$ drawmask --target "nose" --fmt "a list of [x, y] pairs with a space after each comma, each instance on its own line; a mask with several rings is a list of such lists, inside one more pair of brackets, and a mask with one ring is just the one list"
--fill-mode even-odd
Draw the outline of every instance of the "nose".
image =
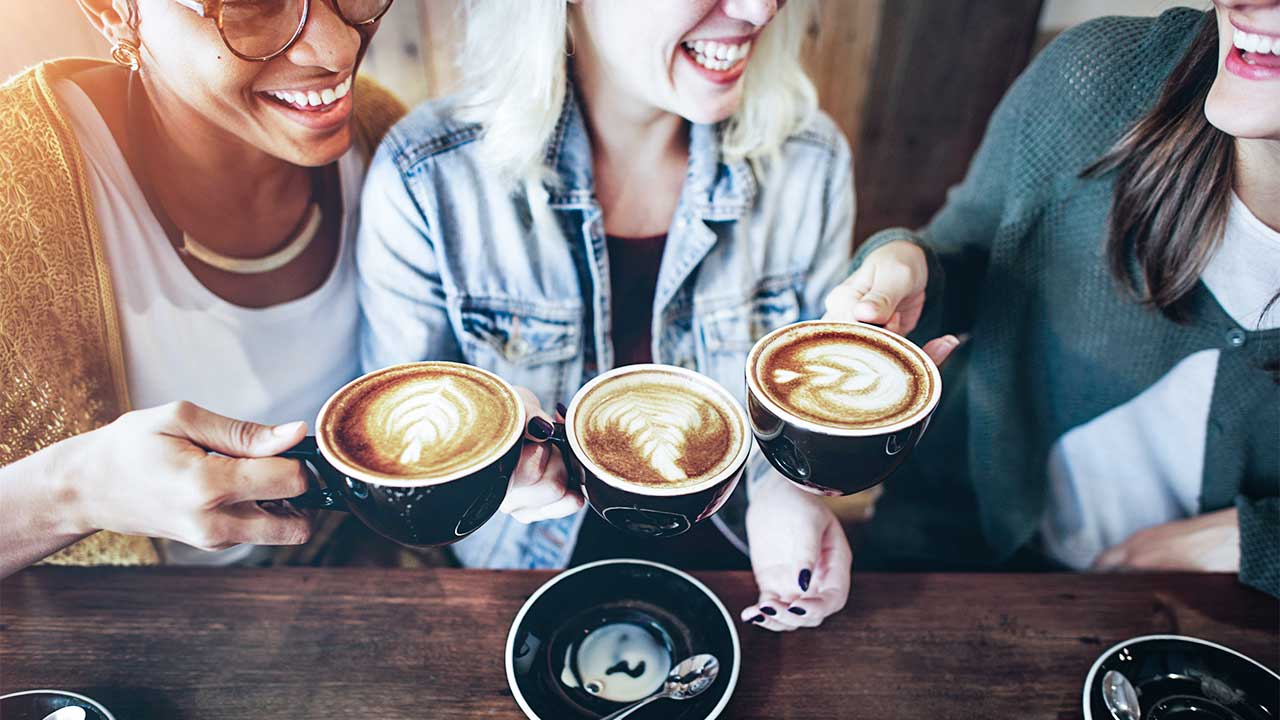
[[747, 22], [756, 27], [762, 27], [768, 24], [777, 13], [780, 5], [779, 0], [723, 0], [723, 12], [730, 18]]
[[349, 69], [354, 65], [360, 49], [361, 40], [359, 32], [345, 22], [332, 5], [330, 0], [312, 0], [309, 18], [300, 37], [287, 53], [288, 60], [299, 67], [319, 67], [335, 73]]

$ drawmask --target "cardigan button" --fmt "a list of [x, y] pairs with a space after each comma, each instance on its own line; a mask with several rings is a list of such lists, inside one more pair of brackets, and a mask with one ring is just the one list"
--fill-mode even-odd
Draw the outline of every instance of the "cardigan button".
[[1230, 347], [1235, 348], [1240, 348], [1246, 344], [1247, 338], [1246, 332], [1239, 328], [1231, 328], [1226, 334], [1226, 340]]

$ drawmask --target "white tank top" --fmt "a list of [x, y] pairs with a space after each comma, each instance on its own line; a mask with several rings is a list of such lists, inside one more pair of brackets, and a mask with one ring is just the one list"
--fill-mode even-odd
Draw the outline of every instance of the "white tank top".
[[[198, 281], [184, 265], [148, 205], [110, 131], [90, 99], [76, 83], [64, 79], [54, 87], [83, 152], [90, 189], [110, 271], [122, 331], [130, 404], [139, 410], [182, 399], [230, 417], [268, 424], [305, 420], [311, 427], [326, 398], [358, 373], [357, 329], [359, 320], [352, 244], [364, 165], [360, 152], [353, 147], [338, 162], [344, 213], [338, 259], [328, 278], [318, 289], [301, 298], [265, 308], [247, 308], [222, 300]], [[226, 564], [244, 560], [252, 547], [242, 546], [218, 553], [184, 552], [168, 543], [165, 549], [170, 563]]]

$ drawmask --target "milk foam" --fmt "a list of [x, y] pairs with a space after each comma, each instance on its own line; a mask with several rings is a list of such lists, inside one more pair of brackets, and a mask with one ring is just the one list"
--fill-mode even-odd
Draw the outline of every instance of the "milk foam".
[[505, 449], [506, 442], [516, 431], [520, 415], [519, 408], [504, 386], [474, 369], [446, 363], [425, 363], [395, 368], [368, 376], [345, 390], [326, 416], [327, 443], [341, 459], [359, 469], [400, 477], [440, 477], [486, 461], [492, 455]]
[[711, 389], [699, 387], [695, 381], [669, 371], [647, 370], [617, 376], [592, 389], [576, 411], [575, 423], [577, 436], [591, 460], [622, 481], [647, 485], [676, 487], [694, 484], [721, 471], [735, 458], [742, 431], [722, 399], [716, 397]]
[[672, 667], [672, 659], [668, 650], [651, 632], [641, 626], [626, 622], [615, 622], [591, 631], [581, 642], [566, 647], [565, 663], [560, 680], [569, 687], [581, 687], [597, 697], [619, 703], [633, 702], [642, 699], [662, 686]]
[[835, 324], [815, 324], [793, 328], [780, 334], [755, 357], [753, 369], [761, 391], [786, 412], [817, 423], [842, 428], [870, 428], [891, 425], [923, 410], [930, 402], [931, 376], [925, 363], [890, 336], [860, 327]]

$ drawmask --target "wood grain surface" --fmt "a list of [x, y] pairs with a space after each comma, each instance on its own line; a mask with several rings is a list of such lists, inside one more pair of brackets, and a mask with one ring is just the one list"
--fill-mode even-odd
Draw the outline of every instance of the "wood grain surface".
[[[510, 622], [524, 600], [550, 573], [443, 569], [149, 569], [35, 568], [0, 582], [0, 691], [52, 687], [79, 691], [101, 700], [123, 720], [251, 718], [521, 718], [506, 684], [502, 655]], [[1139, 634], [1183, 633], [1223, 643], [1274, 667], [1280, 662], [1278, 602], [1220, 575], [962, 575], [858, 574], [848, 609], [818, 629], [778, 635], [740, 624], [744, 660], [740, 682], [724, 718], [1078, 718], [1082, 682], [1093, 660], [1113, 643]], [[754, 597], [754, 582], [748, 573], [698, 573], [734, 612]]]

